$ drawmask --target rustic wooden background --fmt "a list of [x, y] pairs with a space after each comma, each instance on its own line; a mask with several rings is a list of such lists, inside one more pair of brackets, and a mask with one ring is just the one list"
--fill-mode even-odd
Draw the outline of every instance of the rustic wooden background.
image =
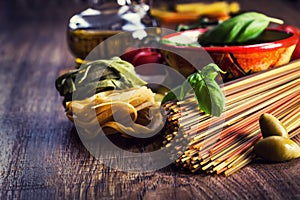
[[[86, 6], [86, 2], [77, 0], [71, 1], [64, 0], [58, 1], [18, 0], [0, 1], [0, 199], [129, 199], [300, 199], [300, 159], [278, 164], [253, 163], [229, 177], [201, 174], [193, 174], [179, 169], [172, 165], [152, 173], [131, 173], [121, 172], [108, 168], [92, 157], [82, 144], [73, 125], [66, 118], [61, 103], [62, 99], [54, 88], [54, 82], [60, 71], [74, 66], [74, 60], [67, 48], [65, 34], [67, 22], [71, 15], [81, 10]], [[270, 1], [266, 0], [254, 1], [244, 0], [240, 2], [243, 10], [256, 10], [283, 19], [289, 24], [300, 26], [300, 13], [296, 8], [298, 3], [280, 0]]]

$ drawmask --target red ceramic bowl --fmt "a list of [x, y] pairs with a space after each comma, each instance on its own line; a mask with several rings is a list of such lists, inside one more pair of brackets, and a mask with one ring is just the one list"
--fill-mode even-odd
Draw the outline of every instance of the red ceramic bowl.
[[210, 47], [192, 46], [186, 46], [190, 44], [197, 44], [197, 40], [199, 35], [206, 31], [206, 29], [198, 29], [174, 33], [163, 37], [163, 41], [170, 41], [164, 44], [164, 50], [162, 52], [168, 64], [186, 76], [194, 72], [196, 67], [197, 69], [202, 67], [210, 62], [215, 62], [222, 70], [227, 72], [224, 78], [227, 80], [244, 76], [251, 73], [256, 72], [285, 64], [289, 62], [298, 41], [298, 35], [295, 30], [292, 28], [287, 30], [273, 29], [268, 29], [255, 40], [257, 41], [252, 44], [239, 46], [214, 46]]

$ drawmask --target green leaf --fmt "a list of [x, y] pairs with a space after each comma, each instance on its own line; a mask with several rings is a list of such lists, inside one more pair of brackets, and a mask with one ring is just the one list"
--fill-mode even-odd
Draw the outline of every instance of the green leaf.
[[178, 86], [175, 88], [169, 91], [164, 97], [162, 101], [162, 104], [168, 101], [179, 100], [183, 100], [184, 98], [189, 92], [193, 91], [196, 86], [199, 82], [199, 81], [203, 80], [202, 76], [200, 71], [192, 74], [184, 81], [182, 85]]
[[109, 60], [97, 60], [89, 62], [85, 65], [81, 65], [79, 69], [72, 70], [58, 77], [55, 82], [56, 89], [59, 91], [60, 95], [65, 97], [64, 101], [66, 102], [77, 98], [88, 97], [94, 94], [99, 92], [104, 91], [115, 89], [125, 89], [134, 87], [138, 87], [148, 84], [138, 77], [132, 64], [131, 64], [116, 57]]
[[190, 75], [187, 79], [190, 84], [192, 88], [195, 88], [198, 83], [203, 80], [202, 74], [201, 71], [197, 71], [199, 72], [196, 72]]
[[225, 98], [223, 92], [215, 81], [210, 79], [206, 79], [205, 81], [199, 82], [199, 83], [195, 89], [195, 95], [197, 99], [198, 103], [200, 109], [206, 113], [215, 116], [220, 116], [222, 113], [225, 107]]
[[202, 81], [203, 78], [201, 74], [201, 71], [197, 71], [199, 72], [196, 72], [192, 74], [188, 77], [187, 76], [187, 80], [185, 80], [181, 87], [180, 94], [179, 96], [180, 100], [183, 100], [185, 96], [195, 88], [198, 82]]
[[190, 84], [186, 79], [182, 85], [180, 90], [180, 94], [179, 96], [180, 100], [183, 100], [186, 95], [191, 91], [192, 91], [193, 88], [192, 88]]
[[115, 61], [117, 62], [112, 62], [109, 67], [113, 68], [118, 71], [124, 77], [130, 82], [131, 82], [133, 86], [138, 86], [145, 85], [148, 84], [137, 76], [134, 70], [132, 70], [131, 66], [129, 66], [127, 62], [126, 62], [125, 66], [124, 63], [125, 61], [121, 62], [119, 61]]
[[209, 90], [204, 81], [202, 81], [198, 83], [196, 88], [194, 89], [194, 93], [198, 102], [198, 105], [201, 110], [208, 114], [211, 114], [211, 98]]
[[220, 74], [218, 73], [222, 73], [224, 74], [225, 72], [221, 70], [218, 66], [219, 65], [213, 64], [215, 63], [211, 63], [206, 66], [204, 67], [203, 68], [201, 71], [204, 77], [209, 79], [213, 80]]
[[178, 99], [178, 98], [180, 95], [181, 90], [181, 86], [177, 86], [177, 87], [169, 91], [164, 97], [161, 102], [161, 104], [165, 103], [169, 101], [179, 100]]
[[177, 100], [181, 100], [191, 91], [193, 91], [198, 102], [199, 108], [206, 113], [215, 116], [220, 116], [225, 108], [225, 97], [221, 89], [215, 79], [221, 70], [217, 65], [212, 63], [206, 66], [200, 71], [194, 73], [190, 75], [187, 79], [182, 85], [177, 87], [172, 90], [166, 95], [162, 101], [163, 104], [168, 101]]
[[[202, 86], [200, 91], [201, 97], [199, 98], [197, 97], [199, 104], [199, 107], [205, 112], [210, 114], [214, 116], [220, 116], [224, 110], [225, 106], [225, 97], [221, 89], [217, 83], [216, 81], [209, 79], [205, 79], [204, 84], [206, 86]], [[200, 100], [199, 102], [199, 99], [203, 99], [204, 100]], [[198, 96], [197, 93], [196, 96]]]
[[279, 23], [283, 23], [282, 20], [272, 18], [260, 13], [254, 12], [247, 12], [234, 17], [230, 19], [225, 21], [212, 29], [199, 36], [198, 41], [202, 46], [217, 45], [227, 45], [244, 43], [257, 37], [267, 28], [270, 22]]

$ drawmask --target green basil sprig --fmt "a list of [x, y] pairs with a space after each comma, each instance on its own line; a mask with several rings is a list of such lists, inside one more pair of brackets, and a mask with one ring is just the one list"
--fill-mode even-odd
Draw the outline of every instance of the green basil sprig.
[[229, 19], [218, 25], [212, 29], [199, 36], [198, 41], [202, 46], [217, 45], [224, 45], [239, 44], [244, 43], [257, 37], [267, 28], [270, 22], [281, 24], [284, 22], [279, 19], [272, 18], [260, 13], [254, 12], [247, 12]]
[[224, 73], [216, 64], [211, 63], [203, 68], [203, 69], [190, 75], [183, 83], [182, 85], [177, 87], [173, 89], [169, 92], [167, 94], [162, 101], [162, 103], [169, 101], [176, 100], [183, 100], [185, 96], [189, 93], [193, 91], [198, 102], [199, 108], [206, 113], [215, 116], [220, 116], [225, 108], [225, 97], [221, 89], [215, 79], [218, 76], [219, 72]]

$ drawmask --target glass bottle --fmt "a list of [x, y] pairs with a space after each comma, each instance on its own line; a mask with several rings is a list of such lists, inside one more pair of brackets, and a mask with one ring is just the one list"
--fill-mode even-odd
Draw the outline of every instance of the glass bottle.
[[[114, 1], [102, 0], [89, 0], [89, 7], [81, 12], [71, 17], [69, 21], [67, 33], [67, 40], [70, 51], [75, 56], [77, 64], [81, 64], [82, 62], [91, 51], [102, 42], [110, 37], [122, 32], [130, 32], [132, 33], [136, 31], [143, 30], [147, 27], [159, 27], [156, 21], [150, 14], [150, 7], [147, 1], [141, 0], [136, 1], [126, 0], [118, 0]], [[104, 45], [99, 48], [99, 58], [107, 58], [116, 53], [116, 49], [122, 49], [122, 45], [125, 48], [128, 42], [132, 42], [128, 37], [123, 39], [118, 37], [119, 41], [115, 41], [114, 44], [110, 44], [109, 47]], [[159, 31], [157, 28], [157, 34]]]

